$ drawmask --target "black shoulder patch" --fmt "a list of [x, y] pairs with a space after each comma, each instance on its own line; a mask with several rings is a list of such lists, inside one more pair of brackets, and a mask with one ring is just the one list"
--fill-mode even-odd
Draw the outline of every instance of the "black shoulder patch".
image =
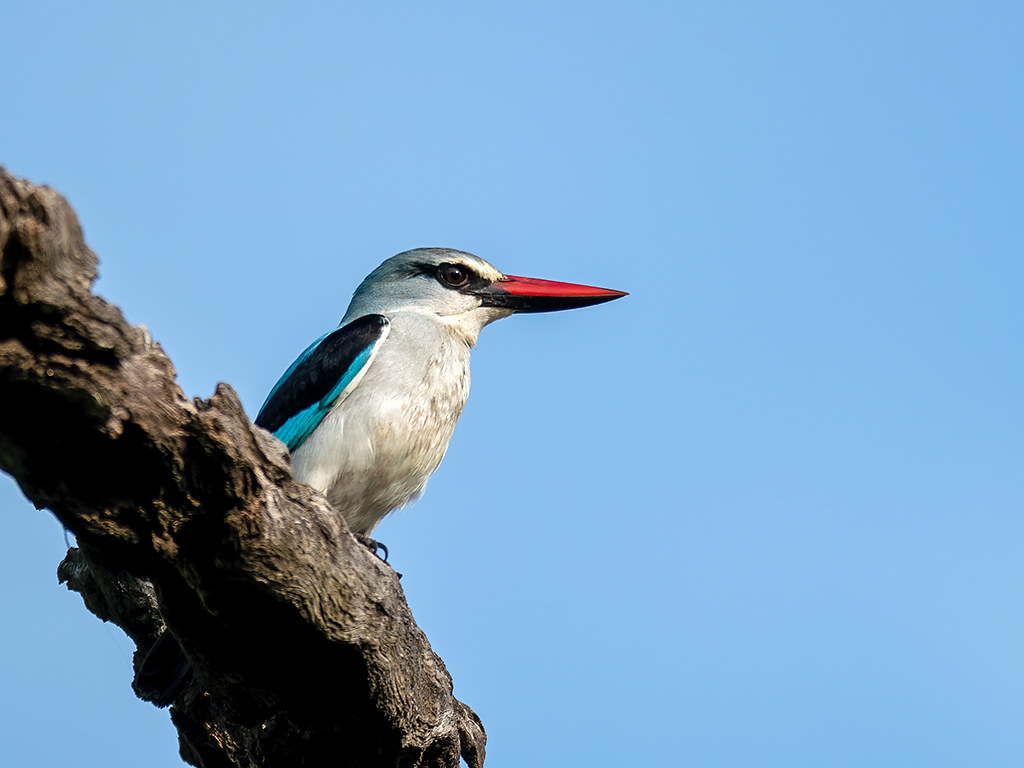
[[291, 418], [310, 406], [324, 399], [346, 378], [350, 379], [358, 373], [363, 363], [352, 368], [357, 359], [379, 340], [389, 323], [386, 316], [371, 314], [359, 318], [329, 334], [317, 344], [304, 352], [277, 384], [255, 420], [257, 425], [274, 433]]

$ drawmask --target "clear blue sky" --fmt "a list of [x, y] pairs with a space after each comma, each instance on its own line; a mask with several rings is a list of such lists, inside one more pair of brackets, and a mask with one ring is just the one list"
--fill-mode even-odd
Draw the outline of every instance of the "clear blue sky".
[[[5, 78], [0, 163], [69, 197], [102, 264], [99, 291], [165, 345], [188, 395], [209, 396], [218, 380], [235, 386], [251, 414], [295, 355], [338, 321], [357, 282], [384, 258], [413, 246], [451, 246], [477, 253], [508, 272], [630, 290], [629, 299], [581, 311], [509, 319], [485, 330], [474, 359], [474, 389], [448, 456], [420, 502], [379, 527], [416, 617], [489, 732], [489, 768], [529, 766], [1024, 766], [1024, 223], [1024, 13], [1018, 3], [865, 2], [507, 3], [292, 4], [15, 3], [3, 10]], [[0, 737], [10, 766], [180, 766], [169, 717], [131, 695], [130, 643], [55, 582], [64, 544], [60, 527], [0, 477]]]

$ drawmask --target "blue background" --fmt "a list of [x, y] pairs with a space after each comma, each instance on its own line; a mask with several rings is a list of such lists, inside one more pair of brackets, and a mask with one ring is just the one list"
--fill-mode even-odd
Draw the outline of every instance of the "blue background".
[[[631, 297], [589, 310], [509, 319], [485, 330], [474, 358], [474, 390], [447, 457], [421, 501], [379, 527], [416, 617], [489, 732], [488, 766], [1024, 766], [1024, 365], [1021, 358], [1024, 270], [1024, 60], [1019, 3], [861, 2], [536, 3], [248, 4], [11, 3], [3, 10], [5, 78], [0, 160], [12, 173], [55, 186], [71, 200], [102, 263], [98, 291], [165, 345], [187, 394], [208, 397], [219, 380], [231, 383], [253, 415], [280, 374], [308, 343], [337, 323], [357, 282], [384, 258], [413, 246], [451, 246], [479, 254], [506, 272], [621, 288]], [[4, 477], [0, 482], [0, 736], [9, 765], [180, 766], [167, 714], [135, 699], [129, 689], [131, 644], [55, 581], [65, 547], [60, 527]]]

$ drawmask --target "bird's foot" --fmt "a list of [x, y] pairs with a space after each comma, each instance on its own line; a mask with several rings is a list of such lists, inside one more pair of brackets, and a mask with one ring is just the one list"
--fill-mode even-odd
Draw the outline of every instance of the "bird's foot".
[[[363, 534], [353, 534], [358, 541], [386, 563], [388, 560], [388, 549], [384, 544], [369, 537]], [[383, 557], [379, 554], [383, 551]]]
[[[384, 544], [369, 537], [363, 534], [357, 533], [353, 534], [358, 541], [372, 552], [386, 564], [390, 565], [388, 562], [388, 549]], [[400, 580], [403, 574], [394, 571]], [[379, 553], [383, 551], [383, 556]]]

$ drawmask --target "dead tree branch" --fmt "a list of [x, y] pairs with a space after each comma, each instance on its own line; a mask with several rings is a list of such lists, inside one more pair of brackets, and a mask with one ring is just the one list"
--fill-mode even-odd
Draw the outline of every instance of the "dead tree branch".
[[37, 507], [49, 507], [79, 540], [59, 571], [93, 613], [122, 627], [145, 653], [166, 624], [176, 633], [201, 690], [171, 708], [184, 759], [198, 766], [392, 766], [457, 767], [460, 753], [472, 768], [483, 765], [485, 735], [478, 717], [452, 695], [452, 679], [411, 616], [395, 573], [351, 537], [342, 520], [317, 493], [294, 480], [285, 446], [250, 423], [234, 391], [223, 383], [209, 400], [189, 401], [177, 385], [172, 363], [143, 328], [129, 326], [117, 308], [90, 292], [98, 267], [69, 205], [55, 191], [16, 179], [0, 169], [0, 468], [12, 475]]

